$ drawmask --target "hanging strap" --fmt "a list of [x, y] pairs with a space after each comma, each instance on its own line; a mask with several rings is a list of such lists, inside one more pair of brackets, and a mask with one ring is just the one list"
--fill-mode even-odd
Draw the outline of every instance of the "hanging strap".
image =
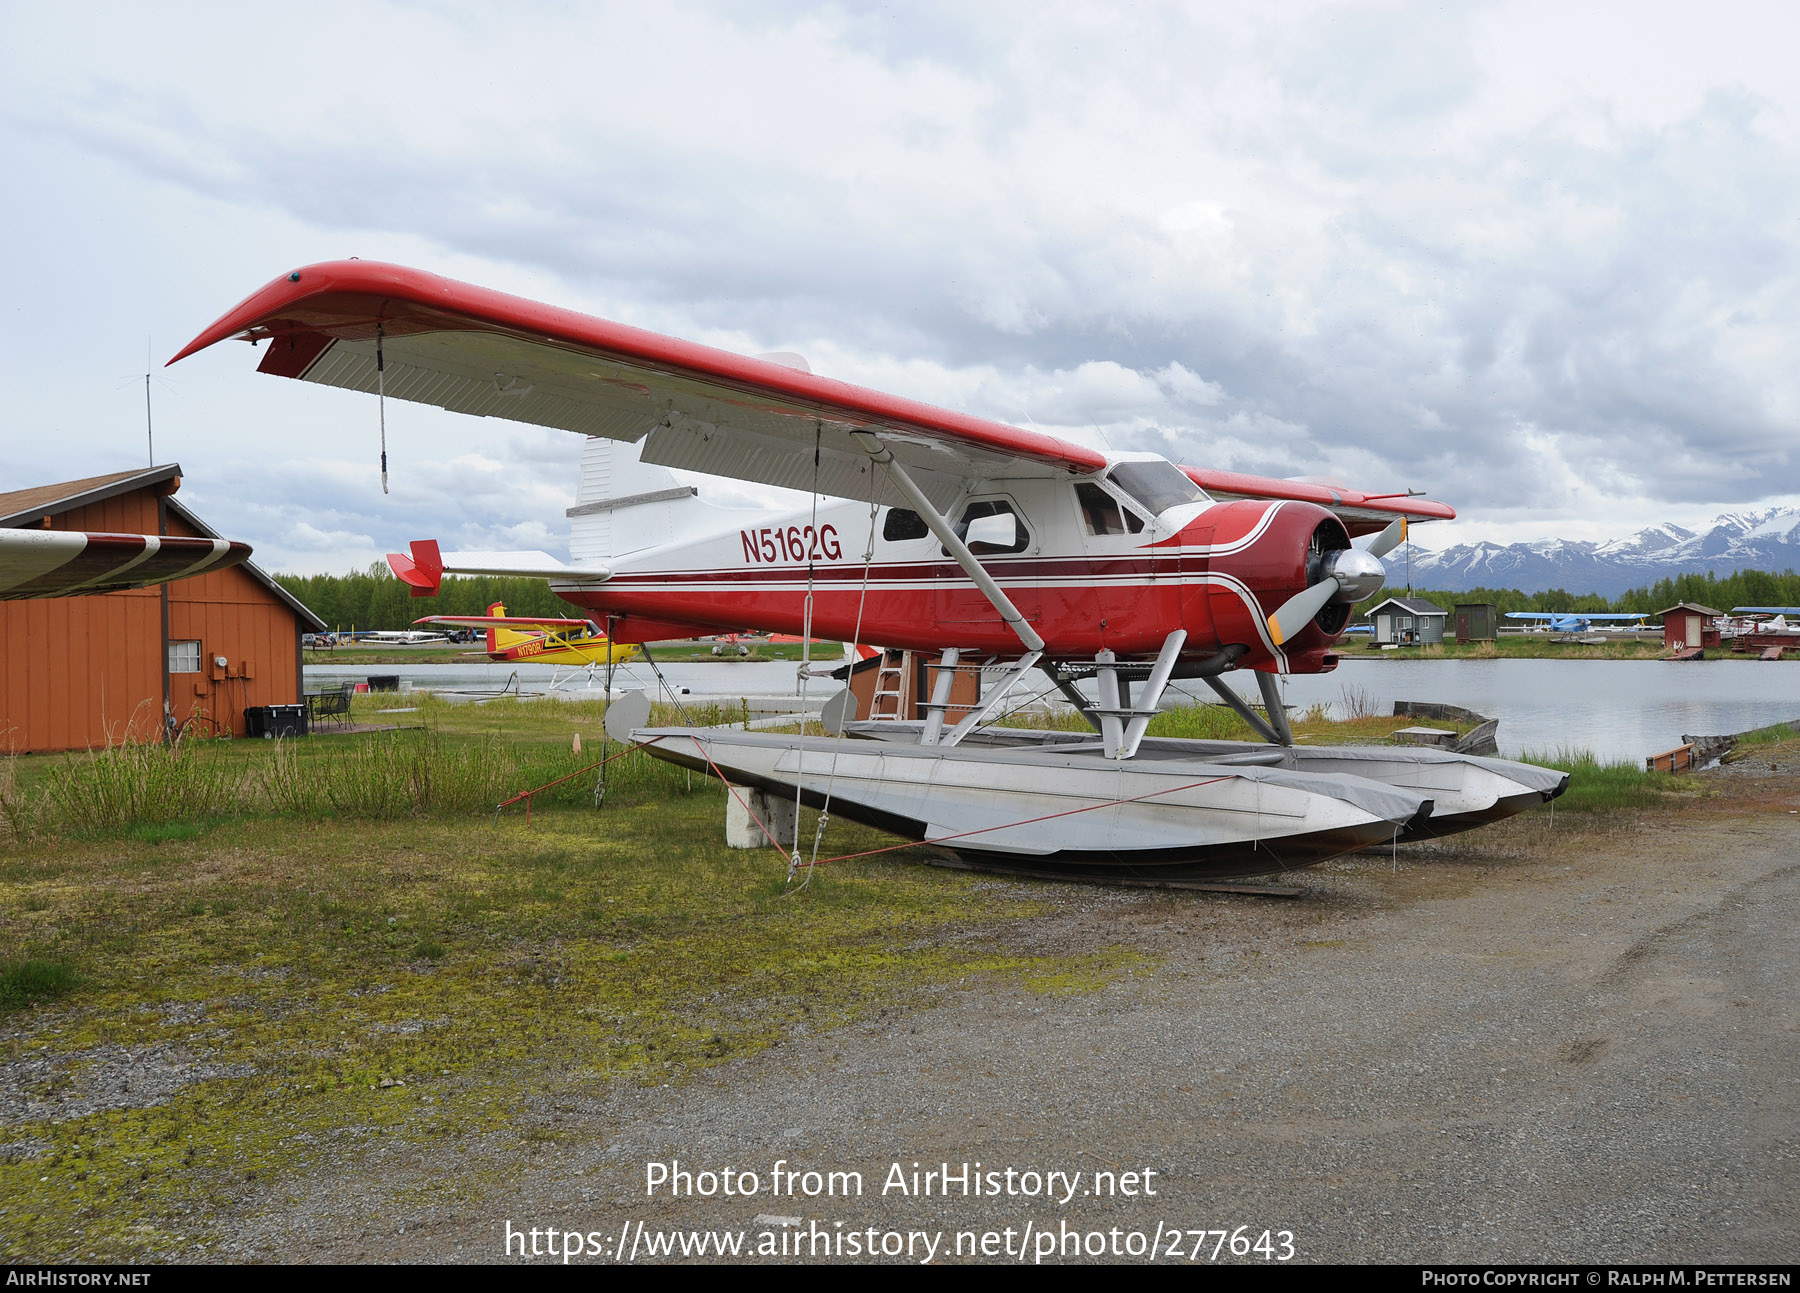
[[389, 494], [388, 481], [388, 459], [386, 447], [385, 428], [384, 353], [383, 349], [384, 327], [378, 324], [377, 339], [377, 372], [378, 414], [380, 430], [380, 472], [381, 484], [384, 495]]

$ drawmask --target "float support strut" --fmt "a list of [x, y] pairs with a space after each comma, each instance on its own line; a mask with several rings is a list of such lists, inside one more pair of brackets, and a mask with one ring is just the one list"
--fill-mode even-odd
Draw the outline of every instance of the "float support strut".
[[1219, 697], [1253, 728], [1264, 739], [1272, 744], [1280, 745], [1292, 743], [1283, 741], [1279, 733], [1247, 704], [1232, 687], [1226, 684], [1217, 676], [1207, 675], [1202, 680], [1217, 693]]

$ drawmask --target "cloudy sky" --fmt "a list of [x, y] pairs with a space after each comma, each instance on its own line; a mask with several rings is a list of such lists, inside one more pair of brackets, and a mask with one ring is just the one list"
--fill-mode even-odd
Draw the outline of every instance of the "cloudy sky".
[[164, 372], [161, 361], [252, 289], [300, 264], [352, 255], [393, 261], [742, 351], [799, 350], [819, 372], [1101, 445], [1162, 450], [1184, 461], [1280, 475], [1333, 475], [1370, 489], [1422, 488], [1462, 513], [1421, 542], [1610, 537], [1649, 523], [1800, 502], [1800, 13], [1793, 4], [1447, 4], [673, 3], [60, 6], [0, 0], [0, 310], [0, 490], [126, 468], [145, 462], [144, 373], [151, 357], [156, 458], [184, 464], [183, 500], [278, 570], [346, 570], [424, 534], [458, 547], [562, 547], [579, 446], [575, 436], [398, 405], [388, 409], [393, 495], [378, 492], [375, 406], [367, 397], [254, 374], [255, 351], [228, 343]]

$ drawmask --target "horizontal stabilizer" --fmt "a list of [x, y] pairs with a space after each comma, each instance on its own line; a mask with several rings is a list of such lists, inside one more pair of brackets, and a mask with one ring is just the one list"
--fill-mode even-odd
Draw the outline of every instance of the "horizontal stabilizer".
[[410, 546], [410, 555], [391, 553], [387, 555], [388, 564], [398, 578], [412, 586], [412, 596], [435, 596], [444, 574], [503, 576], [591, 582], [602, 581], [610, 577], [610, 571], [591, 563], [576, 566], [561, 561], [542, 551], [477, 551], [441, 553], [436, 540], [416, 540]]

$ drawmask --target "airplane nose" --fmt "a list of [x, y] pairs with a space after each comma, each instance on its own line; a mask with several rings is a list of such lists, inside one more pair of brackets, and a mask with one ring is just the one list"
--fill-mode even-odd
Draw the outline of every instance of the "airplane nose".
[[1326, 570], [1326, 575], [1338, 581], [1339, 589], [1332, 600], [1354, 604], [1371, 597], [1381, 589], [1385, 582], [1385, 569], [1380, 559], [1360, 549], [1348, 548], [1334, 554]]

